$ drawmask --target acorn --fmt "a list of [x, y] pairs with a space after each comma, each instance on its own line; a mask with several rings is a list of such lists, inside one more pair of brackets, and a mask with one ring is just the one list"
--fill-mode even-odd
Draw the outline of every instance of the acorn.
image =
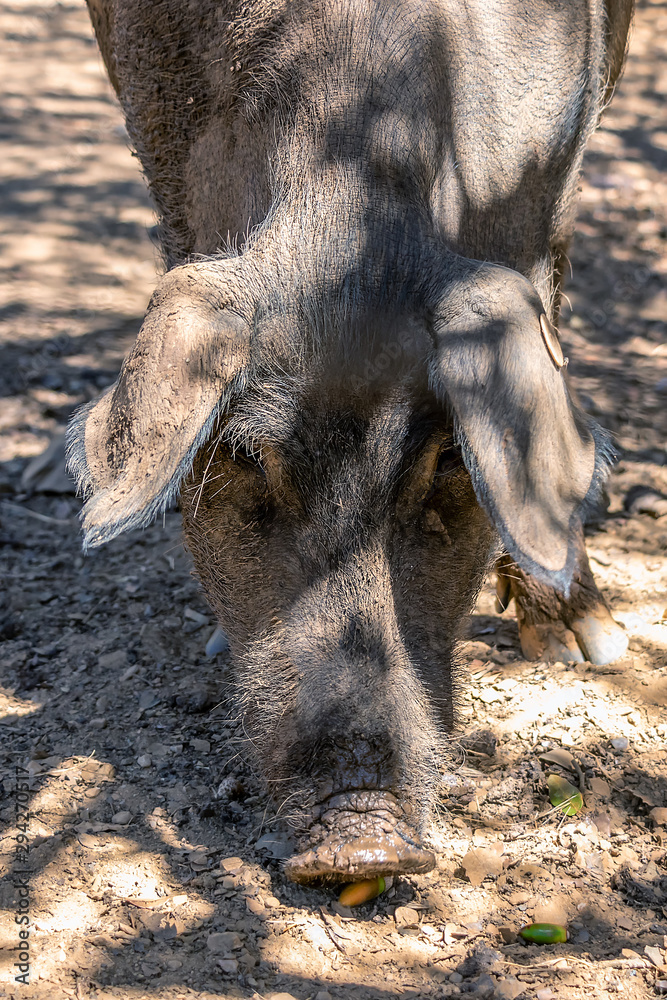
[[553, 806], [560, 807], [562, 812], [567, 816], [575, 816], [583, 807], [584, 801], [581, 792], [564, 778], [555, 774], [550, 774], [546, 781], [549, 792], [550, 801]]
[[341, 905], [349, 907], [358, 906], [375, 898], [385, 891], [386, 886], [385, 879], [381, 876], [361, 881], [346, 885], [341, 892], [338, 901]]
[[532, 923], [524, 926], [517, 932], [523, 939], [532, 943], [541, 944], [552, 944], [565, 942], [569, 939], [566, 927], [562, 925], [547, 923]]

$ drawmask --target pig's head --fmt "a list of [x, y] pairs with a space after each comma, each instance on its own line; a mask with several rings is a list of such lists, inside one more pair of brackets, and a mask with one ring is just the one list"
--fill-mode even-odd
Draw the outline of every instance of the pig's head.
[[514, 271], [457, 259], [421, 293], [421, 306], [387, 318], [331, 320], [329, 334], [313, 338], [299, 310], [268, 307], [251, 255], [183, 266], [167, 274], [151, 302], [142, 330], [114, 388], [79, 413], [71, 429], [71, 464], [87, 497], [82, 520], [87, 545], [99, 545], [125, 529], [145, 525], [180, 494], [186, 537], [207, 596], [232, 644], [245, 728], [267, 782], [301, 827], [304, 849], [287, 863], [288, 874], [299, 882], [321, 877], [348, 880], [372, 874], [429, 870], [435, 860], [421, 843], [454, 719], [457, 681], [455, 649], [462, 622], [472, 606], [497, 535], [522, 568], [564, 591], [569, 585], [583, 509], [594, 493], [604, 456], [584, 415], [572, 403], [563, 380], [557, 339], [533, 286]]

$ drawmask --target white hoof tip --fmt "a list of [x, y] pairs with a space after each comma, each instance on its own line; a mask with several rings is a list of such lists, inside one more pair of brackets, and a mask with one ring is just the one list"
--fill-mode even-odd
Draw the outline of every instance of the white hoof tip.
[[628, 637], [625, 631], [610, 618], [606, 621], [602, 621], [591, 614], [575, 622], [572, 627], [577, 639], [585, 654], [588, 661], [596, 665], [603, 666], [611, 663], [623, 656], [626, 652], [628, 647]]

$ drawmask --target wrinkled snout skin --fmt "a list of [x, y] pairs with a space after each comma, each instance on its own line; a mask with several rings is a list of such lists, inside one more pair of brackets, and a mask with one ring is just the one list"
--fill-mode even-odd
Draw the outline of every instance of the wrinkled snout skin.
[[566, 596], [582, 558], [583, 514], [594, 498], [608, 457], [604, 436], [568, 394], [557, 330], [560, 275], [572, 229], [573, 205], [584, 148], [621, 68], [632, 4], [626, 0], [455, 2], [451, 0], [243, 0], [88, 0], [98, 41], [157, 207], [166, 268], [115, 387], [76, 415], [70, 430], [70, 465], [87, 499], [83, 513], [85, 545], [99, 545], [126, 529], [141, 527], [180, 497], [186, 540], [208, 600], [231, 641], [243, 724], [259, 770], [301, 839], [285, 870], [296, 882], [343, 881], [433, 868], [427, 832], [456, 719], [457, 642], [499, 538], [511, 568]]
[[[421, 837], [444, 758], [443, 734], [452, 729], [457, 680], [453, 654], [455, 642], [480, 582], [494, 536], [441, 414], [416, 407], [417, 387], [406, 385], [402, 399], [330, 393], [336, 404], [327, 412], [315, 398], [296, 400], [297, 418], [289, 437], [273, 445], [263, 461], [233, 459], [229, 443], [213, 443], [201, 453], [181, 497], [187, 543], [209, 599], [232, 642], [248, 736], [259, 755], [273, 792], [306, 827], [303, 853], [287, 865], [291, 877], [304, 881], [317, 876], [347, 880], [383, 871], [424, 871], [433, 866], [433, 856], [421, 846]], [[315, 380], [321, 393], [326, 374]]]

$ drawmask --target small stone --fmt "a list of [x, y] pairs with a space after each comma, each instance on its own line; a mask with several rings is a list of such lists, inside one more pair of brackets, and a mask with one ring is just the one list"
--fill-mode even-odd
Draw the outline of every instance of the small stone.
[[176, 971], [181, 968], [183, 964], [180, 960], [176, 959], [169, 959], [166, 963], [166, 968], [171, 971]]
[[112, 816], [112, 823], [120, 825], [125, 825], [129, 824], [132, 818], [132, 814], [128, 810], [123, 810], [118, 812]]
[[193, 749], [199, 752], [206, 753], [210, 752], [210, 741], [203, 739], [194, 738], [190, 741]]
[[239, 959], [240, 963], [246, 967], [246, 969], [253, 969], [258, 963], [258, 959], [244, 948], [241, 952]]
[[615, 737], [610, 740], [611, 747], [618, 751], [624, 751], [628, 749], [629, 745], [629, 740], [625, 737]]
[[184, 611], [184, 618], [193, 622], [200, 626], [208, 624], [209, 620], [207, 616], [187, 606]]
[[661, 968], [664, 964], [663, 954], [660, 949], [654, 946], [647, 946], [643, 949], [645, 954], [652, 964], [659, 968]]
[[649, 816], [656, 825], [661, 826], [667, 826], [667, 808], [663, 807], [655, 807], [649, 812]]
[[256, 843], [254, 848], [258, 851], [265, 851], [269, 853], [271, 857], [278, 860], [285, 859], [291, 856], [294, 851], [293, 844], [288, 840], [276, 834], [265, 834]]
[[157, 976], [160, 972], [160, 968], [147, 962], [141, 962], [141, 968], [144, 975], [150, 978]]
[[235, 873], [240, 871], [244, 863], [242, 859], [238, 857], [231, 857], [220, 860], [220, 869], [228, 873]]
[[106, 728], [107, 724], [107, 720], [102, 717], [98, 717], [90, 719], [89, 726], [94, 729], [100, 730]]
[[395, 922], [398, 928], [417, 927], [419, 923], [419, 916], [418, 912], [411, 908], [406, 906], [397, 906], [394, 915]]
[[596, 796], [605, 800], [609, 799], [611, 792], [608, 782], [598, 777], [592, 777], [589, 782], [592, 793]]
[[265, 914], [266, 909], [261, 900], [254, 898], [249, 898], [245, 900], [248, 911], [255, 915], [260, 916]]
[[523, 890], [518, 890], [511, 893], [508, 897], [508, 902], [513, 906], [518, 906], [526, 903], [533, 899], [534, 895], [533, 893]]
[[137, 763], [140, 767], [145, 769], [150, 767], [152, 763], [152, 759], [150, 755], [146, 754], [141, 754], [137, 759]]
[[236, 974], [238, 971], [238, 962], [233, 959], [223, 959], [218, 961], [218, 965], [223, 972], [227, 974]]
[[283, 992], [277, 993], [272, 993], [267, 996], [265, 1000], [297, 1000], [291, 994]]
[[206, 850], [199, 850], [195, 849], [188, 853], [188, 860], [191, 865], [208, 867], [208, 855]]
[[536, 993], [536, 1000], [552, 1000], [555, 996], [552, 990], [548, 987], [540, 988]]
[[95, 798], [99, 795], [101, 790], [99, 786], [95, 786], [88, 789], [84, 792], [84, 796], [90, 799]]
[[514, 1000], [518, 995], [524, 991], [524, 985], [513, 977], [508, 977], [495, 985], [495, 996], [500, 1000]]
[[496, 985], [493, 978], [487, 973], [482, 973], [477, 979], [473, 981], [475, 989], [474, 995], [478, 997], [491, 997], [494, 995]]
[[238, 934], [229, 931], [225, 932], [214, 932], [209, 935], [207, 939], [207, 948], [215, 954], [227, 953], [241, 947], [241, 940]]
[[327, 991], [318, 991], [315, 995], [314, 1000], [332, 1000], [331, 994]]
[[150, 708], [155, 707], [161, 699], [155, 690], [149, 688], [141, 692], [138, 699], [138, 706], [141, 711], [145, 711]]
[[459, 984], [463, 981], [463, 977], [460, 973], [456, 972], [452, 972], [449, 976], [449, 982], [455, 984]]
[[[114, 651], [102, 654], [98, 658], [98, 666], [106, 672], [111, 672], [127, 665], [127, 658], [125, 650], [116, 650]], [[121, 676], [120, 680], [124, 680], [124, 676]]]
[[211, 658], [229, 649], [229, 643], [225, 634], [221, 629], [216, 628], [208, 640], [205, 649], [206, 656]]

